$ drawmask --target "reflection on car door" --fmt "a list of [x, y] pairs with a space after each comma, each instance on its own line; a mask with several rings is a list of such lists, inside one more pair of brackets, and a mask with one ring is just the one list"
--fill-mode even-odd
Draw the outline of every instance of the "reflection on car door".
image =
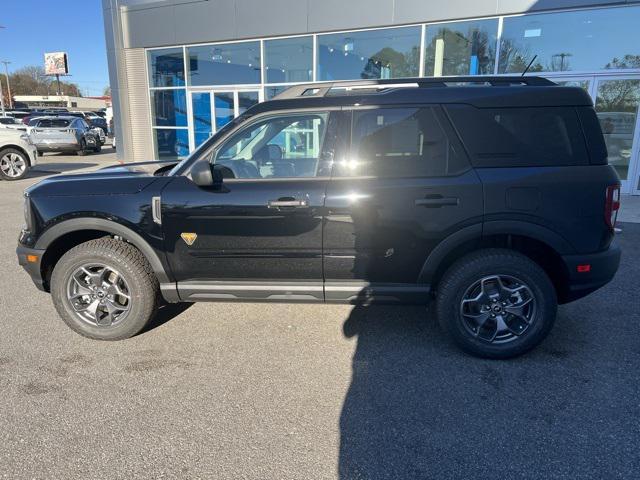
[[162, 222], [167, 253], [182, 299], [255, 299], [323, 300], [322, 255], [322, 223], [324, 212], [324, 201], [333, 155], [339, 112], [309, 112], [300, 114], [283, 113], [256, 119], [241, 128], [211, 152], [211, 161], [223, 167], [226, 176], [221, 189], [197, 187], [187, 176], [178, 177], [162, 191]]
[[353, 110], [350, 154], [335, 162], [325, 204], [324, 257], [325, 293], [327, 301], [395, 300], [425, 302], [429, 286], [421, 283], [421, 270], [429, 254], [438, 243], [462, 226], [476, 222], [480, 225], [483, 210], [481, 184], [475, 172], [470, 168], [465, 154], [440, 107], [403, 107]]

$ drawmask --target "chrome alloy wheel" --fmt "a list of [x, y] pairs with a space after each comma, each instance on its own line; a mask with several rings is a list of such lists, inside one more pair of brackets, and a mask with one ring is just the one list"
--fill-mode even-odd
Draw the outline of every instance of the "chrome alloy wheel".
[[131, 297], [130, 290], [124, 278], [115, 270], [103, 264], [92, 263], [84, 265], [76, 269], [70, 277], [67, 284], [67, 298], [76, 315], [84, 321], [90, 324], [101, 327], [107, 327], [115, 325], [123, 321], [131, 311]]
[[20, 177], [25, 171], [27, 167], [25, 160], [17, 153], [10, 152], [3, 155], [0, 159], [0, 169], [7, 177], [14, 178]]
[[491, 275], [483, 278], [472, 284], [464, 293], [460, 306], [460, 311], [465, 329], [473, 336], [483, 341], [491, 343], [505, 343], [515, 340], [525, 332], [531, 326], [536, 314], [537, 303], [532, 291], [524, 282], [512, 276], [504, 275]]

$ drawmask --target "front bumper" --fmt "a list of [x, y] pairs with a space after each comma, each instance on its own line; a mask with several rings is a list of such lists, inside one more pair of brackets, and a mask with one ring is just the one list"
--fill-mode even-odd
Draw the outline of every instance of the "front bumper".
[[[621, 255], [621, 249], [613, 242], [607, 250], [593, 254], [579, 255], [567, 255], [562, 257], [568, 272], [568, 277], [567, 288], [562, 300], [566, 303], [583, 297], [602, 287], [611, 281], [614, 277], [619, 267]], [[588, 271], [584, 271], [586, 265], [588, 265]], [[581, 266], [583, 271], [579, 271], [579, 266]]]
[[[42, 259], [45, 252], [45, 250], [34, 249], [19, 245], [16, 250], [18, 258], [18, 262], [27, 272], [38, 289], [46, 292], [48, 287], [45, 285], [45, 281], [42, 275], [41, 266]], [[35, 261], [29, 261], [28, 256], [34, 256], [38, 259]]]

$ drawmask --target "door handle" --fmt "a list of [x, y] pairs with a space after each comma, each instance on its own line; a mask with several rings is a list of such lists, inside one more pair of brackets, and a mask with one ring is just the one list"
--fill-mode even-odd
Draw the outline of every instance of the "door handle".
[[277, 200], [272, 200], [268, 201], [268, 208], [303, 208], [308, 207], [308, 202], [305, 200], [296, 199], [291, 197], [284, 197], [286, 198], [281, 198]]
[[424, 198], [415, 200], [415, 205], [430, 208], [437, 208], [445, 206], [457, 206], [459, 203], [459, 198], [455, 197], [444, 197], [441, 195], [431, 195]]

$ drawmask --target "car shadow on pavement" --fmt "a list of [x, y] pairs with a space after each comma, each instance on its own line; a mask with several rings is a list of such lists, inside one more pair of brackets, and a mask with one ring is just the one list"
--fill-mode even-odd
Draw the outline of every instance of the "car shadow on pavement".
[[501, 361], [476, 358], [459, 351], [438, 328], [433, 307], [409, 306], [355, 306], [342, 327], [345, 338], [358, 338], [352, 361], [352, 377], [340, 416], [339, 479], [356, 479], [489, 478], [608, 478], [614, 470], [619, 478], [635, 478], [637, 470], [638, 412], [638, 343], [640, 319], [636, 290], [640, 266], [634, 247], [640, 237], [640, 225], [624, 224], [617, 239], [624, 251], [623, 262], [614, 282], [593, 295], [559, 308], [557, 321], [549, 337], [540, 345], [521, 357]]
[[158, 309], [156, 313], [140, 333], [140, 335], [151, 331], [170, 321], [184, 312], [194, 304], [185, 302], [183, 303], [163, 303]]

